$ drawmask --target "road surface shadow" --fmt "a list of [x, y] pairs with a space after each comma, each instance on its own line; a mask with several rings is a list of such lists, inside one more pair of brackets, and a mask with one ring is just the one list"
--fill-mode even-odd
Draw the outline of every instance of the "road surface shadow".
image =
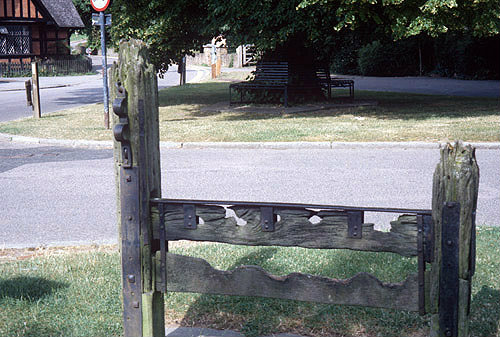
[[26, 164], [36, 164], [50, 162], [62, 162], [69, 161], [92, 160], [112, 158], [114, 153], [109, 149], [88, 149], [76, 148], [54, 147], [33, 147], [31, 148], [0, 148], [0, 173], [5, 172]]

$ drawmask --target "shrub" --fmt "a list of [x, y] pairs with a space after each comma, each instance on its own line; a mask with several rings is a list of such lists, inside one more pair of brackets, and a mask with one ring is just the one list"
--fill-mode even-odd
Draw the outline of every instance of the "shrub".
[[358, 53], [358, 66], [361, 75], [370, 76], [400, 76], [417, 75], [419, 72], [418, 44], [415, 40], [409, 39], [395, 42], [386, 42], [374, 41], [362, 47]]

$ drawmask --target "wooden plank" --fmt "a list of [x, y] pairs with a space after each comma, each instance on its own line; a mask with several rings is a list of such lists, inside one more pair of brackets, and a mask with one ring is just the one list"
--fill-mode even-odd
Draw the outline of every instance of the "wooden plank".
[[30, 0], [30, 18], [36, 18], [37, 16], [37, 11], [36, 7], [33, 2], [33, 0]]
[[[347, 212], [318, 212], [310, 210], [275, 209], [275, 213], [279, 218], [274, 232], [263, 232], [260, 225], [260, 209], [236, 206], [227, 208], [235, 213], [240, 220], [239, 225], [234, 217], [226, 217], [226, 208], [218, 206], [196, 206], [196, 215], [201, 219], [196, 230], [185, 229], [182, 205], [168, 205], [166, 213], [167, 240], [171, 241], [182, 240], [206, 241], [255, 246], [295, 246], [307, 248], [321, 248], [326, 249], [341, 248], [364, 251], [385, 252], [391, 252], [406, 256], [417, 256], [417, 235], [416, 215], [403, 215], [396, 221], [391, 222], [391, 229], [388, 233], [375, 230], [373, 224], [366, 223], [362, 225], [362, 239], [347, 238]], [[158, 210], [153, 208], [154, 218], [154, 228], [158, 229]], [[314, 224], [308, 219], [314, 216], [321, 217], [321, 222]], [[159, 238], [157, 229], [154, 238]], [[243, 226], [240, 222], [247, 222]]]
[[294, 273], [284, 276], [274, 276], [257, 266], [242, 266], [230, 271], [223, 271], [215, 269], [203, 259], [167, 253], [167, 291], [194, 292], [200, 293], [267, 297], [332, 304], [353, 305], [418, 311], [418, 287], [416, 274], [412, 274], [402, 283], [384, 283], [368, 273], [360, 273], [351, 278], [343, 280], [298, 273]]
[[14, 16], [18, 18], [21, 17], [22, 17], [21, 8], [21, 0], [15, 0], [14, 4], [15, 8], [14, 12]]
[[12, 1], [8, 0], [5, 0], [6, 2], [5, 17], [13, 17], [13, 10]]
[[29, 6], [29, 1], [27, 0], [22, 0], [22, 15], [20, 15], [24, 18], [29, 18], [28, 10]]

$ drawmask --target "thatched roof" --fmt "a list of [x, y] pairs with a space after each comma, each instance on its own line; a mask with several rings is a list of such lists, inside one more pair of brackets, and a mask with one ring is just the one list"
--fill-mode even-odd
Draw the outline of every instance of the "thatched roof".
[[73, 0], [39, 0], [41, 4], [42, 4], [58, 26], [62, 28], [83, 28], [84, 25], [72, 1]]

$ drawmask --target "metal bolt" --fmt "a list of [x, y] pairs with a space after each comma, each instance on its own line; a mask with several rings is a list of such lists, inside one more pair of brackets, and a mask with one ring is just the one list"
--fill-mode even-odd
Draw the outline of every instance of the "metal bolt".
[[129, 182], [131, 182], [132, 179], [130, 175], [127, 175], [126, 177], [126, 181]]
[[353, 232], [353, 236], [357, 236], [358, 235], [357, 232]]
[[451, 240], [447, 240], [446, 244], [449, 246], [453, 246], [451, 245], [453, 244]]
[[445, 333], [445, 334], [447, 337], [451, 337], [452, 335], [452, 334], [451, 330], [447, 329]]
[[133, 301], [132, 304], [133, 307], [135, 308], [139, 308], [139, 302], [137, 301]]
[[135, 276], [130, 274], [130, 275], [127, 276], [128, 282], [131, 283], [135, 283]]
[[358, 228], [358, 226], [354, 226], [354, 230], [357, 230]]
[[131, 221], [133, 220], [133, 218], [130, 214], [130, 216], [128, 216], [128, 220]]
[[264, 220], [264, 223], [267, 224], [268, 224], [269, 221], [268, 220]]
[[265, 225], [265, 229], [269, 229], [269, 226], [267, 225]]

